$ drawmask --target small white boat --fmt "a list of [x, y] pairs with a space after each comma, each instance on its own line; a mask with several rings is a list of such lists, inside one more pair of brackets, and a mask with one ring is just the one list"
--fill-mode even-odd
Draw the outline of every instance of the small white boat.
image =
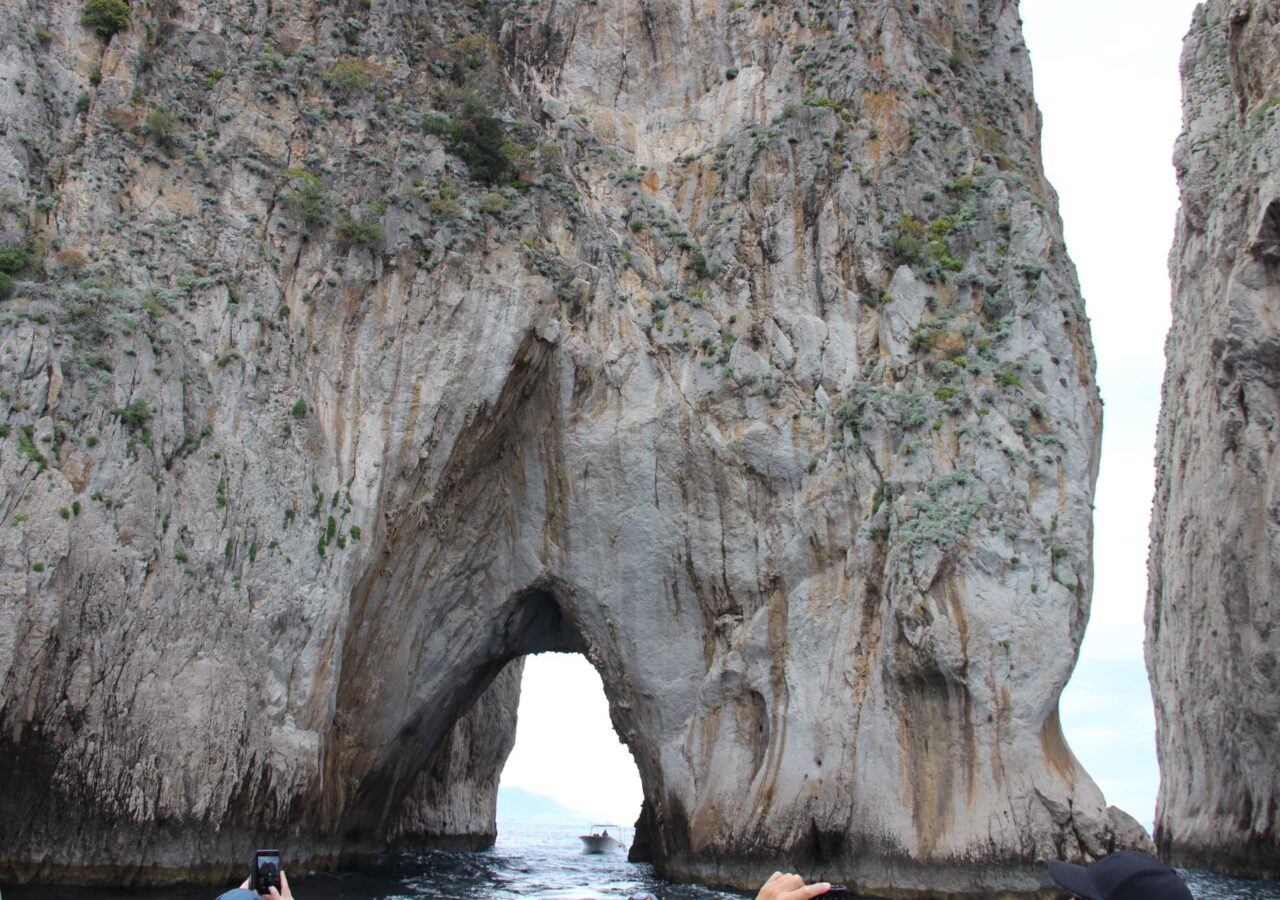
[[621, 827], [614, 824], [592, 824], [586, 834], [579, 835], [584, 845], [584, 853], [607, 853], [626, 848], [621, 839], [623, 833]]

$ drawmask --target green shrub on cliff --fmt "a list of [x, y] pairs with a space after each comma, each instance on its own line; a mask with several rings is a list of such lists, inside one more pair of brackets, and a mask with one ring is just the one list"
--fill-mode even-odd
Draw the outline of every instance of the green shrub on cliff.
[[113, 35], [128, 28], [130, 20], [130, 9], [126, 0], [86, 0], [82, 10], [81, 24], [92, 29], [105, 40], [109, 40]]
[[335, 226], [335, 233], [339, 243], [347, 247], [362, 246], [374, 251], [381, 251], [385, 244], [385, 233], [383, 227], [376, 219], [344, 215]]
[[334, 62], [325, 72], [323, 78], [325, 85], [333, 94], [344, 97], [370, 91], [373, 86], [372, 76], [362, 60], [350, 57], [345, 57]]
[[146, 401], [138, 397], [126, 406], [112, 410], [112, 414], [116, 416], [125, 427], [135, 433], [143, 431], [147, 423], [151, 418], [153, 413]]
[[913, 266], [921, 264], [926, 258], [926, 248], [927, 230], [925, 224], [908, 213], [903, 213], [893, 228], [893, 232], [889, 242], [889, 248], [894, 266], [902, 265]]
[[283, 200], [297, 217], [303, 233], [309, 235], [322, 231], [327, 225], [330, 217], [331, 198], [320, 179], [310, 173], [300, 170], [286, 170], [294, 179], [294, 187], [284, 195]]
[[27, 252], [23, 247], [15, 245], [0, 246], [0, 272], [11, 275], [16, 273], [27, 266], [29, 259]]
[[142, 129], [149, 139], [166, 155], [173, 156], [179, 148], [180, 144], [179, 133], [180, 121], [175, 115], [164, 107], [156, 107], [149, 112], [145, 118]]
[[507, 179], [511, 169], [510, 159], [504, 148], [506, 137], [501, 120], [492, 114], [483, 99], [473, 93], [465, 98], [461, 112], [450, 125], [446, 139], [446, 144], [450, 152], [467, 164], [471, 179], [486, 184], [495, 184]]
[[0, 300], [5, 300], [12, 296], [13, 290], [13, 282], [11, 277], [6, 273], [0, 271]]
[[37, 465], [39, 471], [43, 471], [47, 464], [47, 460], [35, 444], [33, 425], [23, 425], [19, 431], [18, 440], [18, 449], [19, 455], [24, 456]]
[[701, 249], [695, 249], [690, 252], [689, 259], [689, 268], [697, 278], [707, 278], [714, 274], [712, 268]]

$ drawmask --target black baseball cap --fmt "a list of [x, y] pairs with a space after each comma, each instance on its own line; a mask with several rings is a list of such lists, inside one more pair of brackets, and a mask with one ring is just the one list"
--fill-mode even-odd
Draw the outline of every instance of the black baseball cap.
[[1192, 900], [1192, 896], [1187, 886], [1173, 870], [1152, 856], [1138, 851], [1121, 851], [1102, 858], [1087, 866], [1082, 866], [1054, 860], [1047, 862], [1051, 876], [1061, 886], [1077, 895], [1095, 900]]

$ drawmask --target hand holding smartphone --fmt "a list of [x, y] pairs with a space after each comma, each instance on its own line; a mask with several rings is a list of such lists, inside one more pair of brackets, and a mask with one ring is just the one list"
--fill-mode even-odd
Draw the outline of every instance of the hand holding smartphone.
[[251, 890], [260, 895], [267, 895], [270, 888], [274, 887], [278, 893], [284, 894], [281, 878], [281, 859], [279, 850], [274, 849], [256, 850], [251, 867], [249, 886]]

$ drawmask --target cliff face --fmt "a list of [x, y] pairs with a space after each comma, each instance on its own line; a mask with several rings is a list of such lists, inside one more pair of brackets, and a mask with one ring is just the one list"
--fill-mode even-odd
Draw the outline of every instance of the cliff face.
[[1091, 586], [1090, 515], [1100, 420], [1087, 322], [1038, 155], [1038, 121], [1015, 2], [869, 0], [852, 4], [650, 0], [619, 2], [137, 2], [109, 40], [82, 24], [79, 2], [11, 2], [0, 27], [0, 172], [6, 240], [25, 246], [0, 323], [0, 377], [7, 409], [0, 451], [0, 712], [6, 764], [0, 777], [0, 869], [16, 877], [150, 880], [240, 865], [248, 846], [274, 840], [317, 862], [406, 842], [483, 843], [492, 832], [491, 788], [510, 740], [518, 673], [503, 667], [530, 651], [584, 652], [603, 677], [615, 726], [633, 751], [646, 793], [643, 842], [664, 875], [748, 886], [788, 863], [877, 893], [1039, 891], [1046, 881], [1037, 857], [1102, 854], [1129, 833], [1063, 743], [1056, 711], [1086, 620]]
[[1156, 702], [1161, 783], [1156, 828], [1159, 847], [1178, 863], [1280, 877], [1280, 741], [1280, 668], [1278, 664], [1276, 584], [1280, 583], [1280, 498], [1276, 494], [1280, 460], [1275, 453], [1280, 374], [1280, 169], [1280, 5], [1272, 0], [1207, 3], [1198, 10], [1183, 55], [1185, 129], [1174, 155], [1183, 194], [1177, 236], [1171, 262], [1175, 293], [1158, 446], [1158, 477], [1150, 560], [1147, 654]]

